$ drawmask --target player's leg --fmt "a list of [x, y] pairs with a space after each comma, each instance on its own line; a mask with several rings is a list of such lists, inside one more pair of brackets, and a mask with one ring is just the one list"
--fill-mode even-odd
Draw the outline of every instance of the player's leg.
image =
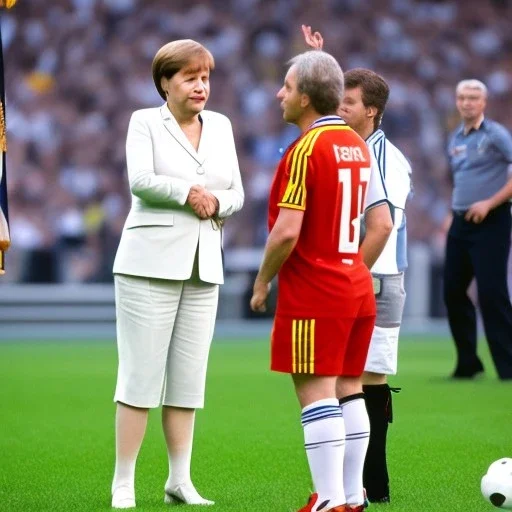
[[165, 501], [169, 503], [178, 503], [211, 505], [215, 503], [200, 496], [192, 483], [190, 470], [193, 444], [195, 409], [204, 407], [204, 394], [208, 357], [214, 329], [218, 300], [218, 286], [204, 283], [186, 281], [183, 287], [167, 359], [167, 371], [163, 396], [162, 422], [168, 451], [169, 465], [169, 475], [165, 485]]
[[130, 508], [135, 506], [135, 497], [134, 482], [136, 462], [147, 424], [148, 409], [159, 406], [165, 367], [165, 359], [173, 326], [174, 318], [171, 311], [166, 309], [166, 304], [158, 301], [150, 291], [156, 280], [116, 274], [115, 279], [118, 353], [119, 357], [118, 377], [114, 399], [117, 403], [116, 424], [116, 463], [112, 486], [112, 506], [116, 508]]
[[[512, 309], [507, 286], [507, 267], [510, 248], [510, 232], [511, 228], [510, 207], [508, 206], [492, 212], [480, 231], [478, 241], [471, 249], [471, 255], [474, 265], [477, 283], [479, 305], [481, 312], [486, 336], [499, 377], [503, 379], [512, 379]], [[488, 259], [491, 254], [493, 259]]]
[[353, 323], [353, 319], [294, 319], [277, 315], [274, 320], [271, 348], [271, 370], [292, 374], [297, 395], [302, 409], [301, 420], [304, 432], [305, 447], [315, 491], [309, 502], [300, 512], [314, 512], [321, 509], [326, 511], [345, 504], [343, 482], [344, 424], [335, 391], [336, 377], [341, 373], [347, 338]]
[[477, 355], [477, 329], [476, 310], [467, 293], [469, 285], [474, 276], [474, 272], [469, 253], [469, 242], [455, 237], [449, 234], [447, 238], [446, 253], [444, 272], [444, 298], [447, 309], [448, 320], [457, 351], [457, 364], [452, 377], [459, 378], [471, 378], [477, 373], [483, 370], [483, 366]]
[[297, 396], [302, 409], [301, 418], [304, 434], [305, 449], [317, 499], [313, 505], [305, 510], [313, 512], [323, 509], [327, 510], [345, 504], [345, 497], [341, 483], [343, 478], [344, 438], [344, 426], [342, 416], [335, 393], [336, 376], [320, 376], [301, 374], [292, 374]]
[[337, 382], [337, 393], [345, 424], [345, 433], [346, 441], [343, 473], [344, 479], [344, 487], [347, 503], [352, 506], [361, 507], [364, 501], [363, 486], [363, 468], [369, 440], [370, 430], [369, 420], [362, 390], [362, 375], [375, 320], [373, 295], [369, 295], [372, 303], [367, 309], [373, 315], [359, 317], [355, 319], [347, 346], [347, 350], [344, 362], [342, 375]]
[[386, 451], [387, 441], [388, 425], [392, 420], [392, 400], [391, 389], [387, 382], [387, 376], [396, 374], [397, 369], [398, 339], [405, 301], [405, 292], [403, 282], [403, 274], [383, 276], [374, 276], [378, 283], [376, 298], [377, 306], [377, 316], [363, 376], [363, 390], [370, 423], [370, 438], [364, 467], [363, 480], [369, 501], [374, 502], [389, 502], [390, 498]]
[[148, 409], [132, 407], [118, 402], [116, 410], [116, 421], [115, 425], [116, 439], [116, 458], [114, 475], [112, 483], [112, 508], [130, 508], [135, 507], [135, 493], [134, 484], [136, 460], [143, 440], [146, 428], [148, 415]]

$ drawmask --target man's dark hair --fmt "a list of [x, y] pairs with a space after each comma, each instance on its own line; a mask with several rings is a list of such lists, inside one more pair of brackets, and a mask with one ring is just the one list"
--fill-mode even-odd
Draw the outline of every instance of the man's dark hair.
[[352, 89], [360, 87], [362, 95], [362, 101], [365, 107], [375, 107], [377, 110], [377, 114], [374, 119], [374, 131], [377, 130], [381, 123], [383, 114], [389, 97], [389, 87], [384, 78], [369, 69], [360, 68], [356, 68], [345, 72], [344, 79], [345, 89]]

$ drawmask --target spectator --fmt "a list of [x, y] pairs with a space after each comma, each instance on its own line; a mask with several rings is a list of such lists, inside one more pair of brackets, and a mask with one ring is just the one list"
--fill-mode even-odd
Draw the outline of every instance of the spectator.
[[[110, 229], [129, 208], [128, 187], [113, 188], [109, 179], [118, 184], [124, 181], [124, 139], [131, 111], [154, 105], [159, 99], [148, 77], [153, 53], [168, 39], [193, 38], [210, 46], [220, 66], [213, 79], [210, 107], [226, 114], [233, 122], [244, 181], [248, 184], [247, 208], [226, 224], [225, 248], [263, 245], [264, 236], [266, 200], [261, 194], [284, 149], [297, 134], [281, 121], [278, 110], [269, 107], [280, 84], [282, 62], [303, 48], [297, 29], [305, 20], [320, 29], [330, 44], [327, 48], [345, 68], [368, 67], [389, 78], [392, 93], [383, 121], [384, 130], [408, 156], [415, 171], [415, 199], [409, 225], [409, 241], [429, 243], [439, 231], [449, 207], [444, 176], [447, 165], [444, 149], [446, 136], [454, 126], [453, 88], [463, 76], [473, 76], [487, 83], [493, 98], [487, 115], [511, 129], [512, 53], [512, 7], [509, 2], [493, 0], [445, 1], [385, 0], [374, 2], [350, 0], [311, 2], [304, 0], [197, 0], [192, 8], [188, 1], [96, 0], [34, 0], [19, 3], [1, 16], [5, 59], [9, 149], [7, 154], [13, 228], [11, 254], [23, 254], [31, 250], [16, 232], [16, 224], [27, 223], [28, 211], [41, 220], [36, 229], [44, 231], [46, 245], [60, 262], [67, 261], [68, 246], [61, 244], [62, 224], [54, 220], [63, 216], [61, 195], [70, 194], [77, 225], [86, 226], [85, 216], [99, 201], [104, 212], [94, 229], [101, 233], [91, 253], [112, 251], [106, 247], [117, 245], [120, 229]], [[109, 275], [111, 257], [95, 257], [89, 273], [73, 264], [52, 275], [50, 280], [83, 281]], [[27, 194], [26, 185], [35, 179], [38, 194]], [[92, 238], [85, 237], [82, 248], [91, 250]], [[21, 263], [16, 279], [29, 274]], [[366, 29], [364, 38], [352, 36]]]

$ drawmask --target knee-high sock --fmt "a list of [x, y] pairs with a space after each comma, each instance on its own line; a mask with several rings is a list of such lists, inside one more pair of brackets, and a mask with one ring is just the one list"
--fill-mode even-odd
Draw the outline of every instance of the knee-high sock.
[[387, 465], [386, 450], [388, 425], [392, 420], [392, 402], [390, 388], [388, 384], [381, 384], [377, 385], [363, 385], [364, 394], [371, 427], [370, 441], [366, 457], [363, 476], [364, 484], [370, 501], [380, 501], [389, 498], [389, 479]]
[[363, 488], [363, 468], [370, 435], [370, 425], [364, 399], [364, 394], [360, 393], [345, 397], [339, 401], [345, 424], [345, 435], [346, 441], [343, 474], [343, 480], [345, 493], [348, 505], [360, 505], [364, 503]]
[[301, 419], [304, 431], [305, 447], [311, 474], [315, 489], [319, 496], [318, 505], [315, 510], [329, 509], [345, 503], [345, 498], [342, 484], [343, 480], [344, 434], [344, 423], [338, 401], [334, 398], [316, 401], [302, 409]]

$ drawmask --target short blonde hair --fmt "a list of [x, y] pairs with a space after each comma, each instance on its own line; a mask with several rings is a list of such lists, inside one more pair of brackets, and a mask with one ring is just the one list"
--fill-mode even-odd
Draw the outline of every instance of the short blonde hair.
[[213, 56], [209, 50], [199, 43], [190, 39], [183, 39], [170, 42], [160, 48], [157, 52], [153, 60], [152, 67], [152, 72], [154, 83], [159, 94], [165, 101], [166, 97], [165, 91], [161, 88], [161, 79], [164, 77], [168, 79], [185, 67], [194, 60], [202, 60], [205, 67], [207, 67], [210, 71], [214, 69], [215, 65]]

